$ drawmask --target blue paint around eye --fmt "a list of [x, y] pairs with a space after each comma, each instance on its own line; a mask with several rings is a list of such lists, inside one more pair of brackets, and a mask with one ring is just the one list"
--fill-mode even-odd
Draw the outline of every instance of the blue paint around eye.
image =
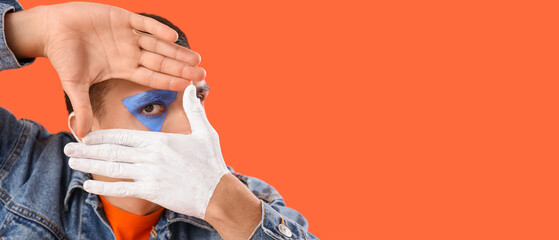
[[[129, 111], [132, 114], [144, 125], [152, 131], [160, 132], [168, 110], [168, 106], [172, 104], [176, 99], [177, 93], [176, 91], [162, 90], [151, 90], [134, 95], [123, 99], [122, 101], [125, 106]], [[148, 115], [142, 114], [143, 109], [147, 104], [160, 104], [165, 107], [166, 111], [164, 113], [156, 115]]]

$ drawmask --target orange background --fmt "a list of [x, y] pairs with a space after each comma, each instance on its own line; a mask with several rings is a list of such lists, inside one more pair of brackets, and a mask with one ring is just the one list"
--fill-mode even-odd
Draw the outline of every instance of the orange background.
[[[286, 199], [288, 205], [300, 211], [310, 221], [310, 231], [322, 239], [559, 239], [558, 162], [559, 18], [557, 1], [383, 1], [101, 1], [134, 11], [156, 13], [168, 18], [185, 31], [194, 50], [200, 53], [212, 89], [207, 105], [209, 119], [220, 134], [226, 162], [239, 172], [261, 178], [275, 186]], [[52, 132], [66, 130], [67, 115], [56, 73], [44, 58], [23, 69], [1, 72], [0, 105], [9, 109], [19, 117], [32, 119], [43, 124]], [[59, 2], [23, 0], [23, 7]]]

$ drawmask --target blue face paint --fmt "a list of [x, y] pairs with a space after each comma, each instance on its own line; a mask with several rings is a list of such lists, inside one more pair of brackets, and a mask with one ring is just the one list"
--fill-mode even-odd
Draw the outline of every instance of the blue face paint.
[[[176, 99], [177, 93], [176, 91], [162, 90], [151, 90], [134, 95], [123, 99], [122, 101], [125, 106], [129, 111], [132, 114], [144, 125], [152, 131], [160, 132], [164, 121], [167, 114], [168, 108]], [[165, 108], [165, 112], [160, 114], [151, 115], [147, 115], [143, 113], [145, 107], [150, 104], [159, 104]]]

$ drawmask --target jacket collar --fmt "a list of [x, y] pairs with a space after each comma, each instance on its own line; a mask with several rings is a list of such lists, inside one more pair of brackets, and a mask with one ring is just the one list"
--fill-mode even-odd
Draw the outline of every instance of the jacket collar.
[[64, 208], [67, 212], [70, 201], [72, 198], [72, 196], [76, 190], [80, 189], [84, 191], [83, 184], [86, 180], [92, 179], [91, 175], [90, 174], [79, 171], [71, 170], [71, 178], [64, 200]]

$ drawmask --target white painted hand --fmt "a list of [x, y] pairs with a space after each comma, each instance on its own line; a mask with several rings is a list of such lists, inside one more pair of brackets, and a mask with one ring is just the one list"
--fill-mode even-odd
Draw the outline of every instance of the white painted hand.
[[183, 106], [190, 122], [192, 133], [188, 135], [143, 131], [119, 129], [102, 130], [91, 132], [82, 139], [84, 143], [68, 143], [63, 151], [70, 157], [70, 167], [76, 170], [115, 178], [128, 179], [133, 179], [135, 182], [106, 182], [89, 180], [84, 183], [85, 190], [94, 194], [122, 197], [138, 197], [160, 205], [176, 212], [204, 219], [207, 206], [219, 181], [224, 174], [229, 173], [222, 156], [217, 133], [207, 120], [204, 109], [196, 95], [196, 88], [191, 85], [186, 88], [183, 99]]

